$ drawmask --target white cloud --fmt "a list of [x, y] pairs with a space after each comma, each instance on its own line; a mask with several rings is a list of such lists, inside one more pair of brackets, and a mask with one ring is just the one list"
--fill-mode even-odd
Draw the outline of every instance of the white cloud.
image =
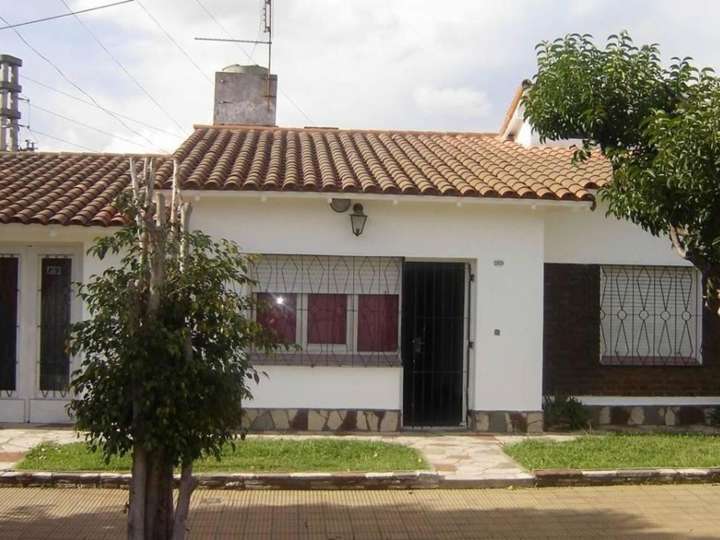
[[[535, 72], [535, 43], [571, 32], [590, 32], [601, 40], [609, 34], [627, 28], [640, 42], [659, 41], [666, 55], [693, 55], [702, 65], [720, 65], [715, 21], [720, 17], [720, 1], [688, 0], [686, 9], [678, 9], [676, 0], [657, 0], [651, 3], [622, 0], [584, 0], [577, 2], [554, 0], [459, 0], [451, 5], [433, 0], [276, 0], [273, 70], [279, 75], [278, 124], [286, 126], [327, 125], [343, 127], [450, 130], [495, 130], [518, 83]], [[181, 131], [122, 72], [72, 17], [21, 28], [27, 39], [108, 109], [181, 135], [165, 135], [128, 121], [137, 135], [108, 114], [25, 81], [24, 93], [33, 103], [130, 140], [107, 137], [39, 111], [33, 112], [31, 122], [34, 128], [98, 150], [138, 152], [155, 146], [173, 150], [196, 123], [208, 123], [212, 117], [212, 87], [135, 3], [131, 3], [80, 16], [107, 47], [182, 126]], [[194, 41], [194, 36], [226, 36], [194, 0], [140, 0], [202, 68], [207, 76], [227, 65], [249, 61], [239, 45]], [[260, 0], [200, 0], [235, 37], [253, 39], [259, 35]], [[77, 96], [84, 97], [8, 31], [4, 31], [0, 52], [22, 57], [24, 74]], [[0, 15], [16, 22], [57, 14], [64, 8], [58, 0], [0, 0]], [[72, 149], [48, 138], [41, 141], [43, 150]], [[76, 9], [98, 5], [93, 0], [74, 0], [69, 4]], [[254, 61], [266, 62], [265, 47], [256, 47]], [[299, 111], [286, 96], [299, 105], [309, 118]]]
[[426, 114], [479, 119], [487, 117], [492, 108], [488, 97], [484, 92], [465, 87], [455, 88], [444, 88], [420, 87], [414, 91], [413, 96], [415, 102], [421, 112]]

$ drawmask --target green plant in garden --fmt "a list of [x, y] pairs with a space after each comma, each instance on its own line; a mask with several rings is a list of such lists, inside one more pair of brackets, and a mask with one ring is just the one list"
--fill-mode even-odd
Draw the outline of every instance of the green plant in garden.
[[646, 467], [720, 467], [720, 437], [715, 435], [654, 433], [656, 434], [631, 434], [585, 435], [566, 441], [554, 441], [538, 439], [528, 439], [521, 442], [503, 446], [503, 450], [527, 469], [565, 468], [584, 469], [609, 469]]
[[708, 422], [711, 426], [720, 427], [720, 406], [714, 406], [710, 411]]
[[543, 397], [543, 406], [544, 424], [548, 428], [576, 430], [581, 429], [588, 429], [591, 417], [589, 411], [577, 398], [558, 394], [553, 396], [547, 395]]
[[661, 60], [658, 44], [636, 46], [627, 33], [609, 36], [605, 47], [598, 47], [589, 35], [573, 34], [537, 45], [538, 70], [522, 97], [525, 114], [542, 140], [580, 138], [583, 142], [574, 155], [577, 160], [587, 159], [593, 151], [601, 152], [612, 165], [613, 180], [600, 191], [612, 215], [632, 221], [656, 236], [667, 234], [678, 254], [702, 271], [706, 279], [706, 304], [716, 312], [720, 306], [720, 81], [711, 69], [697, 69], [688, 58], [676, 58], [666, 67]]
[[[416, 449], [399, 444], [369, 439], [363, 440], [333, 437], [313, 437], [293, 439], [258, 437], [249, 436], [240, 444], [227, 443], [222, 447], [219, 461], [213, 456], [205, 456], [195, 462], [194, 470], [206, 472], [246, 472], [251, 473], [274, 472], [383, 472], [428, 469], [428, 463]], [[15, 467], [20, 470], [63, 471], [129, 471], [131, 466], [130, 456], [114, 456], [107, 462], [100, 451], [92, 451], [83, 443], [60, 444], [47, 442], [34, 446]]]
[[[275, 347], [273, 337], [247, 316], [252, 300], [241, 292], [248, 283], [248, 261], [233, 242], [213, 240], [206, 234], [188, 229], [190, 206], [183, 203], [175, 181], [169, 208], [162, 194], [154, 195], [152, 162], [145, 161], [142, 177], [131, 159], [132, 190], [115, 203], [128, 219], [127, 224], [114, 234], [98, 239], [88, 254], [103, 259], [109, 252], [120, 258], [120, 262], [78, 288], [90, 317], [72, 327], [71, 352], [82, 355], [81, 369], [75, 373], [71, 384], [75, 397], [69, 405], [78, 429], [86, 432], [90, 447], [101, 452], [107, 462], [126, 453], [132, 456], [132, 477], [128, 518], [128, 538], [139, 539], [183, 538], [193, 485], [192, 463], [202, 456], [219, 456], [225, 444], [233, 439], [241, 421], [241, 400], [251, 397], [248, 382], [259, 377], [248, 361], [248, 349], [270, 350]], [[178, 466], [182, 471], [177, 507], [173, 506], [173, 470]]]

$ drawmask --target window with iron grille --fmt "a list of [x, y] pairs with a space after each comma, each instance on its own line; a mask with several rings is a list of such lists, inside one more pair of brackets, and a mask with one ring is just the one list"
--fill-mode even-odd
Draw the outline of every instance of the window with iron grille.
[[18, 316], [18, 296], [19, 258], [15, 256], [2, 254], [0, 258], [0, 394], [12, 394], [16, 389], [17, 355]]
[[600, 362], [607, 365], [696, 365], [702, 362], [702, 281], [700, 273], [692, 267], [646, 266], [600, 266]]
[[40, 308], [40, 323], [39, 327], [40, 343], [39, 372], [39, 390], [46, 396], [51, 394], [62, 396], [66, 395], [70, 378], [70, 356], [67, 347], [71, 318], [71, 282], [72, 258], [53, 256], [42, 257], [41, 271]]
[[402, 259], [386, 257], [372, 257], [263, 255], [259, 257], [254, 266], [252, 276], [256, 282], [254, 293], [258, 302], [256, 320], [273, 331], [284, 343], [296, 345], [296, 349], [268, 356], [256, 354], [253, 359], [259, 363], [276, 363], [292, 365], [350, 365], [399, 366], [399, 320]]

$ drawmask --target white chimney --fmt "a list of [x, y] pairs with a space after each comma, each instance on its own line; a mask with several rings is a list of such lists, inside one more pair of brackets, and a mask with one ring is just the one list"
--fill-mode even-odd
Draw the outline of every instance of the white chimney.
[[268, 69], [261, 66], [243, 66], [235, 64], [227, 67], [215, 74], [214, 125], [241, 124], [272, 126], [276, 125], [276, 110], [277, 76], [268, 73]]

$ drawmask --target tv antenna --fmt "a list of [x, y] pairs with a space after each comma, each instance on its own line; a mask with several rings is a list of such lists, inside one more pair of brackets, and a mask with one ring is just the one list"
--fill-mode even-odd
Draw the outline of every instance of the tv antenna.
[[272, 106], [271, 83], [272, 38], [272, 0], [262, 0], [262, 32], [267, 35], [267, 40], [254, 40], [227, 38], [195, 37], [194, 39], [200, 41], [223, 42], [240, 43], [258, 45], [267, 45], [268, 57], [267, 64], [267, 89], [266, 94], [268, 110]]

